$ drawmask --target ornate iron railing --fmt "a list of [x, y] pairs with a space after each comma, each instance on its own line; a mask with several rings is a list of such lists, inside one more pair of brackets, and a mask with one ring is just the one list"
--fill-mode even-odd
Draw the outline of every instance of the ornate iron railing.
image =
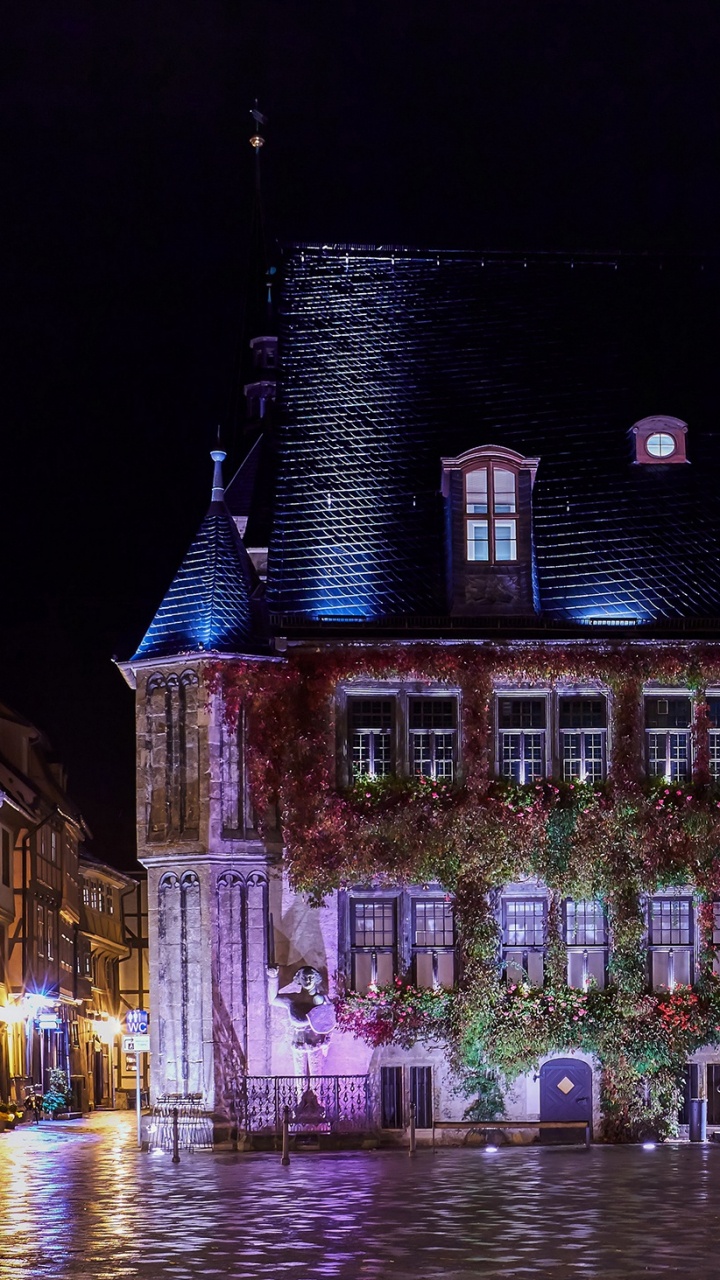
[[212, 1122], [205, 1112], [203, 1094], [168, 1094], [158, 1097], [154, 1106], [149, 1131], [149, 1149], [173, 1150], [173, 1112], [177, 1109], [179, 1146], [191, 1152], [195, 1150], [212, 1149], [213, 1143]]
[[290, 1110], [290, 1131], [296, 1133], [328, 1132], [342, 1133], [367, 1131], [371, 1126], [371, 1109], [368, 1077], [363, 1075], [348, 1076], [319, 1076], [301, 1077], [269, 1076], [241, 1078], [227, 1098], [231, 1120], [238, 1130], [256, 1134], [280, 1133], [284, 1107]]

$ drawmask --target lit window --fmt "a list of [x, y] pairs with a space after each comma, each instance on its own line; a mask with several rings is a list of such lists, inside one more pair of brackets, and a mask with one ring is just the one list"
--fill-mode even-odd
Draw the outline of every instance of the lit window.
[[694, 975], [694, 954], [691, 903], [690, 899], [655, 897], [649, 901], [649, 946], [651, 958], [651, 981], [653, 988], [664, 988], [671, 990], [679, 983], [688, 985], [692, 983]]
[[415, 775], [430, 777], [451, 782], [454, 776], [456, 733], [456, 701], [451, 698], [411, 698], [409, 706], [411, 768]]
[[39, 903], [36, 906], [36, 943], [38, 956], [42, 957], [45, 953], [45, 913], [44, 906]]
[[499, 759], [501, 775], [520, 783], [534, 782], [545, 776], [545, 741], [546, 703], [544, 698], [500, 698], [499, 703]]
[[371, 982], [384, 985], [392, 981], [396, 968], [396, 904], [394, 899], [378, 899], [365, 900], [351, 899], [351, 910], [352, 987], [356, 990], [366, 991]]
[[394, 704], [393, 699], [351, 699], [349, 703], [349, 713], [351, 734], [352, 772], [354, 776], [367, 775], [380, 778], [393, 772], [393, 746]]
[[[465, 477], [466, 516], [486, 515], [485, 520], [467, 519], [467, 557], [469, 561], [493, 562], [517, 561], [517, 521], [514, 517], [517, 511], [517, 477], [514, 471], [491, 464], [489, 469], [485, 467], [468, 472]], [[489, 472], [493, 483], [488, 484]]]
[[709, 697], [707, 701], [710, 726], [709, 733], [709, 771], [713, 779], [720, 780], [720, 697]]
[[413, 905], [413, 932], [412, 936], [415, 982], [418, 987], [451, 989], [454, 985], [454, 919], [452, 903], [443, 899], [417, 900]]
[[568, 781], [600, 782], [605, 776], [606, 703], [604, 697], [586, 698], [561, 697], [559, 704], [560, 739], [563, 780]]
[[597, 900], [568, 900], [565, 904], [565, 937], [568, 953], [568, 985], [586, 991], [592, 982], [600, 988], [605, 986], [607, 951], [607, 938], [605, 912], [602, 903]]
[[676, 451], [676, 443], [674, 437], [670, 434], [658, 432], [650, 435], [646, 442], [646, 446], [648, 453], [657, 458], [663, 458], [671, 456]]
[[53, 828], [50, 832], [50, 860], [56, 864], [58, 860], [58, 833]]
[[503, 900], [503, 954], [508, 984], [527, 981], [533, 986], [541, 986], [543, 982], [543, 957], [546, 940], [546, 901], [542, 899], [525, 898]]
[[649, 776], [673, 782], [687, 782], [690, 776], [691, 754], [690, 736], [691, 710], [690, 698], [684, 697], [674, 697], [662, 698], [654, 697], [645, 699], [645, 712], [647, 743], [647, 764]]

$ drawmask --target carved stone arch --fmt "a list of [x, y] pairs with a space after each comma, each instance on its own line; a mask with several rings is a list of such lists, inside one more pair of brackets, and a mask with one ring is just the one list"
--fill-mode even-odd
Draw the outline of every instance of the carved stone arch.
[[228, 888], [235, 885], [244, 885], [243, 877], [236, 871], [229, 870], [220, 873], [217, 878], [217, 887]]
[[171, 706], [164, 673], [153, 673], [147, 681], [146, 718], [147, 735], [146, 746], [147, 755], [146, 788], [147, 837], [149, 842], [163, 842], [168, 838], [168, 805], [169, 801], [168, 784], [169, 765], [168, 756], [168, 739], [171, 735]]
[[176, 673], [170, 672], [167, 676], [165, 683], [167, 688], [170, 689], [170, 688], [174, 689], [178, 688], [179, 684], [179, 679]]
[[175, 887], [179, 886], [180, 882], [179, 878], [175, 872], [164, 872], [160, 879], [158, 887], [160, 889], [165, 889], [171, 887]]
[[186, 871], [181, 875], [180, 880], [181, 887], [184, 889], [200, 884], [199, 877], [195, 871]]
[[242, 1077], [247, 1068], [248, 1033], [247, 1010], [247, 888], [244, 878], [238, 871], [229, 868], [219, 873], [216, 882], [217, 906], [217, 944], [215, 954], [216, 979], [213, 998], [213, 1022], [216, 1047], [215, 1068], [216, 1096], [227, 1106], [240, 1087]]
[[179, 677], [178, 694], [178, 721], [176, 770], [179, 778], [179, 827], [182, 834], [188, 839], [196, 839], [199, 834], [199, 776], [198, 677], [194, 670], [187, 670]]
[[246, 880], [248, 885], [256, 886], [261, 885], [267, 885], [268, 881], [267, 873], [260, 871], [253, 871], [247, 874]]

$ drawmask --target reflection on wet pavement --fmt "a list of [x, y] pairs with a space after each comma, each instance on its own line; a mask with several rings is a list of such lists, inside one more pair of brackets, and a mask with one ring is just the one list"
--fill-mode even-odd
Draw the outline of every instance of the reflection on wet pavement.
[[720, 1257], [714, 1251], [720, 1225], [720, 1147], [551, 1149], [422, 1151], [411, 1161], [405, 1153], [374, 1152], [296, 1155], [286, 1170], [275, 1155], [184, 1154], [176, 1167], [167, 1154], [150, 1155], [136, 1151], [131, 1115], [106, 1115], [80, 1126], [57, 1123], [0, 1136], [0, 1280], [119, 1280], [123, 1277], [164, 1280], [214, 1276], [236, 1280], [292, 1276], [304, 1280], [364, 1280], [530, 1276], [563, 1280], [578, 1277], [623, 1278], [686, 1274], [706, 1280], [720, 1276]]

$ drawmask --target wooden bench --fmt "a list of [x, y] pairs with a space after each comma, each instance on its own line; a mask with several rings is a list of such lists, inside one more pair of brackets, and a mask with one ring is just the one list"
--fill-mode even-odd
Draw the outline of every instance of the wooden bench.
[[551, 1129], [582, 1130], [585, 1148], [589, 1148], [591, 1141], [591, 1125], [589, 1121], [564, 1122], [548, 1122], [524, 1120], [479, 1121], [461, 1120], [434, 1120], [432, 1128], [432, 1141], [435, 1146], [435, 1131], [458, 1129], [472, 1131], [487, 1131], [495, 1129]]

